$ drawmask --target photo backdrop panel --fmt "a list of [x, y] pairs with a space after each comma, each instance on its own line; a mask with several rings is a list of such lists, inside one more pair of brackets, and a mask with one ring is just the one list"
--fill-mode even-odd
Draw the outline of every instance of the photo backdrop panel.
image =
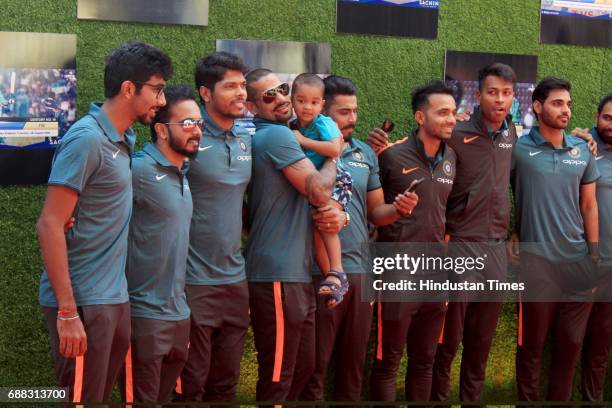
[[78, 0], [77, 19], [100, 20], [130, 22], [208, 26], [209, 0], [94, 0]]
[[541, 0], [540, 42], [548, 44], [562, 44], [603, 47], [612, 47], [612, 0]]
[[76, 69], [76, 35], [69, 34], [0, 32], [0, 46], [3, 51], [0, 55], [0, 184], [37, 184], [46, 182], [49, 174], [51, 161], [56, 145], [60, 143], [61, 138], [76, 120], [77, 92]]
[[454, 89], [458, 111], [466, 111], [473, 112], [475, 106], [479, 104], [476, 94], [478, 90], [478, 71], [489, 64], [496, 62], [505, 63], [513, 68], [517, 76], [517, 82], [515, 86], [515, 97], [510, 112], [517, 127], [518, 136], [528, 133], [535, 122], [535, 117], [532, 111], [531, 96], [537, 81], [537, 56], [527, 55], [488, 53], [453, 51], [447, 50], [445, 56], [445, 79]]
[[413, 37], [431, 39], [437, 38], [439, 0], [336, 0], [336, 32], [341, 33], [381, 35], [386, 36]]

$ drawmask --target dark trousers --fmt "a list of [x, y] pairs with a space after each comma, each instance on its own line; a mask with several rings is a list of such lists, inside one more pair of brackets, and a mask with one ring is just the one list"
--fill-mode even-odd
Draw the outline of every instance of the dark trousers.
[[521, 281], [525, 282], [526, 290], [529, 301], [521, 304], [522, 312], [521, 342], [518, 347], [516, 359], [516, 372], [518, 399], [522, 401], [540, 401], [540, 376], [542, 355], [548, 334], [553, 332], [553, 346], [548, 378], [548, 389], [546, 400], [553, 401], [564, 401], [570, 399], [574, 374], [592, 305], [590, 302], [560, 301], [537, 301], [536, 293], [543, 293], [545, 297], [562, 295], [562, 291], [556, 289], [555, 277], [571, 275], [570, 269], [581, 267], [581, 263], [554, 264], [539, 256], [523, 252], [521, 256]]
[[371, 398], [375, 401], [394, 401], [396, 397], [396, 377], [405, 348], [408, 356], [408, 363], [405, 380], [405, 386], [406, 400], [417, 401], [427, 401], [430, 397], [432, 381], [432, 375], [437, 343], [442, 329], [446, 307], [445, 302], [421, 302], [407, 303], [383, 303], [381, 317], [382, 331], [379, 326], [378, 350], [383, 352], [377, 354], [373, 367], [371, 379]]
[[87, 350], [83, 357], [71, 358], [65, 358], [59, 354], [59, 339], [57, 329], [57, 308], [42, 307], [49, 333], [51, 349], [54, 361], [54, 370], [58, 386], [70, 388], [71, 400], [78, 402], [104, 402], [109, 400], [115, 383], [123, 365], [125, 356], [129, 347], [130, 337], [130, 313], [129, 302], [121, 304], [107, 305], [92, 305], [79, 307], [78, 311], [84, 326], [87, 337]]
[[606, 282], [598, 288], [596, 294], [588, 325], [583, 347], [582, 364], [582, 387], [583, 399], [587, 401], [601, 401], [604, 397], [604, 386], [609, 353], [612, 346], [612, 281], [610, 278], [612, 274], [612, 266], [601, 266], [602, 275], [606, 277]]
[[249, 297], [247, 281], [242, 281], [237, 283], [224, 285], [186, 285], [187, 300], [192, 312], [189, 356], [181, 377], [183, 400], [230, 401], [235, 399], [240, 372], [240, 364], [249, 322]]
[[[485, 378], [487, 362], [492, 342], [495, 335], [498, 320], [502, 307], [502, 302], [481, 302], [476, 299], [469, 298], [465, 301], [453, 301], [449, 302], [444, 325], [443, 338], [437, 349], [434, 367], [431, 400], [438, 401], [444, 401], [450, 399], [451, 379], [451, 367], [460, 343], [464, 343], [461, 361], [459, 394], [461, 401], [476, 401], [480, 400]], [[487, 260], [484, 267], [480, 274], [460, 277], [476, 282], [484, 282], [488, 279], [495, 279], [506, 282], [507, 268], [507, 257], [504, 243], [469, 243], [463, 242], [461, 247], [455, 248], [454, 256], [482, 257], [486, 253]]]
[[311, 283], [261, 282], [249, 282], [250, 306], [254, 337], [258, 363], [258, 378], [256, 388], [256, 401], [272, 401], [297, 400], [302, 393], [315, 368], [315, 313], [316, 305], [314, 288]]
[[126, 359], [126, 372], [123, 376], [125, 383], [125, 398], [130, 400], [132, 395], [134, 400], [126, 402], [165, 402], [170, 400], [178, 377], [187, 359], [189, 335], [189, 319], [177, 321], [166, 321], [155, 319], [133, 317], [131, 321], [132, 325], [131, 347]]
[[[317, 297], [316, 321], [316, 363], [314, 371], [300, 397], [303, 400], [325, 400], [325, 385], [327, 370], [335, 346], [336, 353], [336, 372], [333, 401], [359, 401], [361, 397], [361, 390], [364, 367], [371, 327], [373, 306], [370, 302], [362, 300], [362, 286], [365, 281], [364, 275], [349, 274], [350, 287], [342, 302], [332, 310], [327, 307], [324, 297]], [[323, 277], [318, 276], [313, 278], [313, 285], [316, 291]]]
[[609, 354], [612, 344], [612, 302], [605, 302], [603, 303], [594, 303], [589, 321], [585, 339], [582, 360], [582, 387], [583, 399], [587, 401], [599, 401], [603, 400], [604, 395], [604, 385]]

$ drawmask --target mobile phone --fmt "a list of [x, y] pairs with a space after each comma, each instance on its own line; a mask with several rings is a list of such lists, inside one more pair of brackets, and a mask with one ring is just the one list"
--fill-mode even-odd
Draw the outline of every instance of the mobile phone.
[[425, 179], [426, 178], [419, 178], [421, 179], [417, 179], [413, 180], [409, 186], [405, 191], [405, 193], [409, 193], [414, 192], [414, 191], [418, 185], [422, 183]]
[[394, 127], [394, 123], [391, 119], [387, 118], [386, 118], [383, 123], [381, 128], [385, 133], [389, 133], [393, 131]]

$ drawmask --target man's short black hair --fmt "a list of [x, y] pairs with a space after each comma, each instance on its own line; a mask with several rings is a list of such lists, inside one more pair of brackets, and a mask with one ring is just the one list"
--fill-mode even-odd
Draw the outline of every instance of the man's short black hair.
[[166, 123], [169, 121], [170, 113], [170, 109], [175, 105], [183, 101], [192, 100], [195, 102], [195, 95], [194, 91], [191, 87], [184, 85], [172, 85], [166, 87], [164, 91], [165, 95], [166, 105], [159, 109], [150, 125], [151, 139], [153, 142], [157, 142], [157, 134], [155, 130], [155, 123]]
[[532, 102], [539, 101], [542, 105], [548, 97], [551, 90], [560, 89], [567, 90], [569, 93], [571, 90], [571, 83], [566, 80], [554, 77], [546, 77], [539, 82], [534, 90], [532, 94]]
[[138, 93], [142, 87], [142, 83], [146, 82], [152, 75], [159, 75], [165, 80], [170, 79], [173, 73], [173, 69], [171, 60], [167, 54], [155, 46], [139, 41], [131, 41], [121, 45], [110, 53], [105, 59], [104, 82], [104, 93], [106, 98], [110, 98], [115, 96], [120, 92], [121, 84], [125, 81], [133, 81]]
[[305, 85], [316, 87], [320, 88], [324, 93], [325, 86], [323, 81], [318, 75], [311, 73], [301, 73], [294, 79], [292, 85], [291, 94], [293, 94], [297, 91], [300, 86]]
[[605, 105], [612, 102], [612, 93], [611, 93], [603, 97], [598, 106], [597, 112], [599, 113], [597, 114], [601, 114], [603, 110]]
[[324, 94], [324, 98], [326, 102], [326, 108], [328, 108], [333, 102], [335, 95], [344, 95], [351, 96], [356, 95], [357, 90], [355, 85], [353, 81], [348, 78], [336, 75], [330, 75], [323, 80], [325, 88]]
[[428, 99], [430, 95], [435, 94], [445, 94], [453, 96], [453, 92], [452, 88], [447, 85], [442, 81], [438, 80], [433, 80], [426, 84], [418, 87], [413, 90], [411, 98], [411, 102], [413, 113], [423, 109], [428, 103]]
[[516, 82], [516, 75], [513, 69], [509, 65], [497, 62], [484, 67], [478, 72], [478, 76], [479, 90], [482, 90], [483, 83], [486, 78], [490, 76], [498, 77], [511, 82], [514, 85]]
[[246, 76], [246, 80], [247, 84], [246, 88], [247, 92], [247, 100], [254, 103], [257, 95], [257, 91], [252, 87], [252, 83], [259, 81], [262, 78], [268, 75], [274, 73], [270, 70], [265, 68], [258, 68], [249, 72]]
[[218, 52], [214, 52], [198, 60], [196, 64], [194, 77], [196, 89], [198, 89], [203, 86], [213, 92], [216, 83], [222, 80], [227, 71], [241, 71], [244, 75], [248, 71], [248, 67], [244, 63], [242, 59], [237, 55], [229, 52], [220, 51]]

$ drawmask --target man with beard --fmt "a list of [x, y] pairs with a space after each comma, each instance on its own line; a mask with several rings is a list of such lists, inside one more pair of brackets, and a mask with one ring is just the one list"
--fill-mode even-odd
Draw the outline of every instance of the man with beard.
[[[132, 203], [131, 157], [135, 136], [130, 127], [135, 122], [150, 124], [159, 108], [165, 105], [164, 89], [166, 80], [173, 74], [170, 58], [159, 49], [141, 42], [129, 42], [118, 47], [107, 57], [104, 74], [105, 100], [102, 105], [91, 104], [89, 113], [71, 127], [56, 150], [48, 183], [48, 191], [37, 227], [45, 269], [41, 277], [39, 298], [48, 326], [58, 385], [70, 388], [73, 401], [101, 402], [109, 399], [129, 345], [130, 335], [130, 321], [127, 285], [125, 274], [129, 225]], [[64, 226], [73, 214], [77, 218], [74, 227], [65, 234]]]
[[601, 275], [604, 279], [596, 294], [596, 301], [593, 305], [584, 342], [582, 361], [582, 387], [583, 399], [589, 401], [603, 400], [603, 395], [609, 351], [612, 346], [612, 285], [611, 281], [612, 267], [612, 93], [601, 99], [596, 115], [596, 125], [590, 131], [598, 146], [598, 152], [595, 158], [601, 176], [596, 185], [596, 192], [599, 214], [600, 247], [599, 247]]
[[190, 225], [192, 210], [192, 198], [185, 174], [189, 164], [188, 159], [198, 152], [202, 121], [194, 93], [188, 86], [170, 86], [165, 89], [166, 105], [160, 109], [151, 124], [151, 143], [145, 144], [143, 150], [135, 154], [132, 164], [133, 192], [133, 210], [128, 241], [128, 256], [126, 272], [130, 299], [131, 325], [131, 348], [126, 360], [126, 367], [132, 367], [126, 373], [126, 402], [152, 402], [169, 400], [177, 378], [187, 359], [189, 335], [189, 313], [185, 293], [185, 277]]
[[[339, 233], [342, 246], [342, 263], [350, 283], [350, 287], [341, 304], [331, 309], [326, 306], [325, 298], [317, 298], [316, 323], [316, 364], [314, 372], [300, 398], [304, 400], [323, 400], [327, 370], [334, 347], [336, 351], [336, 372], [333, 401], [360, 401], [364, 366], [372, 319], [372, 303], [363, 300], [365, 269], [368, 260], [363, 246], [368, 243], [368, 219], [376, 225], [390, 224], [412, 210], [417, 202], [416, 194], [398, 194], [390, 205], [385, 203], [379, 177], [378, 161], [372, 149], [364, 143], [352, 137], [357, 119], [357, 104], [356, 87], [350, 79], [332, 75], [324, 79], [325, 114], [335, 121], [342, 134], [344, 143], [341, 159], [353, 180], [353, 195], [348, 207], [349, 223]], [[317, 265], [313, 264], [313, 284], [316, 289], [323, 278]], [[326, 226], [320, 220], [316, 225], [321, 228]]]
[[573, 378], [592, 304], [580, 300], [590, 300], [595, 266], [593, 260], [598, 258], [598, 208], [596, 198], [596, 182], [599, 177], [595, 158], [590, 153], [585, 142], [564, 132], [571, 117], [570, 82], [548, 76], [537, 85], [532, 95], [533, 107], [538, 119], [539, 127], [534, 127], [528, 135], [521, 138], [513, 154], [514, 167], [512, 180], [515, 194], [517, 220], [515, 241], [520, 239], [520, 279], [524, 284], [519, 343], [516, 360], [518, 399], [522, 401], [540, 401], [539, 384], [543, 349], [549, 331], [554, 331], [554, 341], [549, 369], [547, 401], [567, 401], [571, 396]]
[[[505, 242], [510, 216], [509, 181], [512, 150], [517, 138], [515, 127], [508, 113], [513, 102], [516, 76], [512, 68], [502, 63], [494, 63], [483, 68], [478, 72], [479, 88], [477, 95], [479, 103], [469, 120], [458, 123], [447, 143], [457, 155], [456, 172], [452, 191], [447, 204], [447, 229], [451, 242], [459, 244], [453, 246], [454, 257], [488, 257], [483, 271], [460, 277], [475, 282], [484, 282], [488, 279], [505, 280], [507, 271]], [[441, 342], [436, 353], [431, 400], [449, 400], [451, 387], [451, 367], [460, 343], [463, 343], [459, 392], [461, 401], [476, 401], [480, 399], [484, 382], [487, 361], [502, 304], [501, 302], [478, 302], [468, 296], [449, 303]], [[379, 152], [387, 147], [387, 135], [379, 129], [373, 129], [367, 141]], [[451, 278], [458, 276], [451, 271]]]
[[[406, 141], [396, 144], [382, 152], [379, 157], [382, 183], [386, 202], [391, 202], [395, 196], [407, 190], [415, 180], [422, 180], [415, 190], [419, 197], [419, 203], [409, 216], [401, 218], [388, 227], [380, 228], [378, 242], [404, 242], [433, 243], [426, 248], [418, 248], [429, 256], [442, 255], [444, 242], [447, 201], [453, 187], [456, 164], [455, 151], [445, 144], [450, 138], [456, 123], [456, 107], [452, 89], [440, 81], [435, 81], [414, 90], [412, 96], [412, 109], [419, 128]], [[434, 295], [415, 294], [418, 299], [403, 302], [383, 301], [379, 324], [378, 350], [371, 376], [371, 392], [373, 400], [395, 401], [396, 395], [396, 376], [405, 348], [408, 356], [405, 384], [406, 399], [414, 401], [429, 401], [432, 383], [432, 373], [437, 344], [443, 324], [446, 307], [446, 293]], [[422, 270], [414, 271], [422, 279], [447, 280], [445, 271]]]
[[288, 83], [282, 83], [274, 73], [265, 69], [257, 69], [247, 74], [247, 107], [255, 116], [256, 131], [253, 137], [253, 175], [249, 190], [248, 207], [250, 228], [246, 251], [246, 266], [250, 298], [250, 307], [258, 364], [258, 379], [256, 389], [256, 401], [279, 401], [297, 399], [311, 376], [315, 363], [315, 333], [314, 328], [315, 294], [311, 281], [312, 235], [309, 202], [315, 206], [322, 231], [337, 232], [346, 222], [345, 213], [329, 203], [336, 176], [336, 167], [333, 160], [328, 159], [318, 172], [305, 155], [293, 133], [286, 125], [292, 114]]
[[245, 337], [249, 322], [249, 298], [243, 257], [241, 249], [242, 214], [244, 193], [251, 177], [251, 137], [245, 129], [235, 124], [234, 119], [244, 116], [246, 97], [245, 65], [238, 56], [224, 52], [215, 52], [197, 61], [195, 72], [195, 83], [204, 106], [201, 110], [204, 126], [197, 157], [191, 162], [188, 177], [193, 198], [194, 212], [191, 224], [186, 284], [187, 300], [191, 309], [191, 326], [189, 358], [181, 376], [182, 400], [228, 401], [235, 398]]

